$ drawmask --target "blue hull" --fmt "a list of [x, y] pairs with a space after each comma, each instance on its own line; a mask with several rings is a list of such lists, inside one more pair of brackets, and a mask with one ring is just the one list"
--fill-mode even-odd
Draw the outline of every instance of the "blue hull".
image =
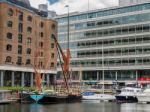
[[137, 97], [133, 96], [114, 96], [116, 97], [116, 101], [119, 103], [134, 103], [138, 102], [138, 101]]
[[36, 102], [37, 102], [43, 98], [45, 96], [43, 95], [39, 95], [41, 94], [37, 95], [39, 94], [35, 95], [37, 94], [33, 95], [30, 95], [31, 99], [32, 99]]

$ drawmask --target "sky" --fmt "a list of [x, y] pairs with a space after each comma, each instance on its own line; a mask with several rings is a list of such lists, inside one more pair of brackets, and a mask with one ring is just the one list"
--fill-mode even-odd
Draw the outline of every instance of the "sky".
[[34, 8], [38, 8], [39, 3], [40, 4], [44, 4], [42, 3], [46, 4], [47, 2], [48, 6], [48, 9], [54, 11], [56, 11], [57, 14], [62, 14], [67, 13], [67, 8], [64, 6], [69, 5], [69, 12], [73, 12], [84, 11], [98, 9], [103, 8], [110, 7], [118, 5], [118, 0], [29, 0], [31, 4], [31, 6], [36, 7]]

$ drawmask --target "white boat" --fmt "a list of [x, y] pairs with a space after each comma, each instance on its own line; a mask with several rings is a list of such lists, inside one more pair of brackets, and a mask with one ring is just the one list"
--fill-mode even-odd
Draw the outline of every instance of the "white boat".
[[93, 100], [106, 101], [114, 101], [115, 100], [115, 96], [110, 94], [100, 94], [92, 92], [84, 92], [82, 97], [84, 101], [85, 100]]
[[138, 102], [137, 95], [137, 94], [141, 92], [143, 90], [139, 87], [126, 87], [121, 89], [121, 93], [118, 95], [116, 95], [116, 101], [118, 102], [122, 102], [131, 103]]
[[141, 103], [150, 103], [150, 84], [148, 84], [146, 88], [140, 93], [137, 95], [138, 102]]
[[92, 94], [83, 94], [82, 98], [84, 99], [82, 100], [93, 100], [106, 101], [114, 101], [116, 99], [114, 95], [108, 94], [105, 93], [105, 82], [104, 69], [104, 57], [103, 44], [102, 47], [102, 79], [103, 77], [102, 82], [102, 89], [101, 87], [102, 93], [98, 94], [93, 92]]

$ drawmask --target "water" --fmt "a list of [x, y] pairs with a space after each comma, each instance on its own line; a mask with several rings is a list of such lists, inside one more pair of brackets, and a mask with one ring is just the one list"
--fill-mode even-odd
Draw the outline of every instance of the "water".
[[85, 102], [87, 103], [82, 103], [66, 104], [45, 105], [35, 104], [22, 104], [22, 105], [15, 103], [17, 104], [1, 105], [0, 106], [0, 112], [150, 112], [150, 104], [138, 104], [134, 103], [130, 104], [126, 103], [122, 104], [110, 103], [103, 102], [99, 103], [89, 103]]

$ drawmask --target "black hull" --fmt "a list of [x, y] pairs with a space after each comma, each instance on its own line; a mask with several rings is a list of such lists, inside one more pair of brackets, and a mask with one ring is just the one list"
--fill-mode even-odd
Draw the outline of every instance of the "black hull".
[[73, 95], [63, 96], [57, 96], [45, 95], [42, 99], [38, 101], [38, 103], [43, 104], [53, 104], [66, 103], [72, 103], [81, 102], [82, 98], [82, 96]]
[[32, 94], [28, 93], [20, 93], [20, 97], [19, 102], [22, 103], [34, 103], [35, 101], [29, 96]]
[[20, 102], [23, 103], [32, 103], [47, 104], [52, 104], [67, 103], [72, 103], [81, 102], [82, 98], [82, 96], [80, 95], [75, 95], [61, 96], [56, 96], [48, 95], [44, 95], [44, 97], [37, 102], [33, 100], [30, 96], [31, 95], [33, 94], [31, 94], [21, 93], [22, 99], [20, 96]]
[[119, 103], [134, 103], [138, 102], [138, 101], [137, 97], [133, 96], [116, 96], [116, 101]]

